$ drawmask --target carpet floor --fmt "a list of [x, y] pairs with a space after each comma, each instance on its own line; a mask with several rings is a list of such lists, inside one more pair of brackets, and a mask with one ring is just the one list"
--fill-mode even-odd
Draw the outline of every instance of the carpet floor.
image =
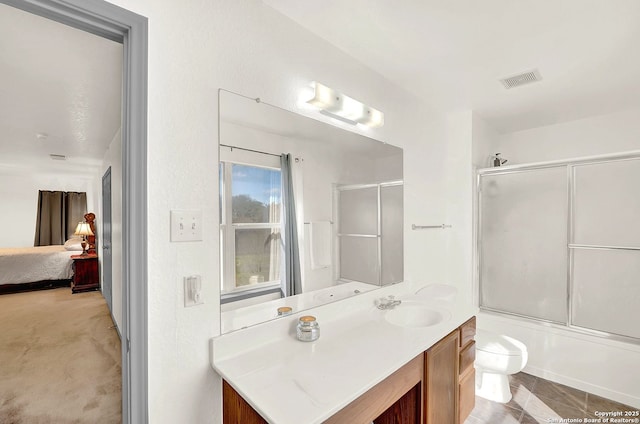
[[105, 301], [100, 292], [71, 294], [71, 288], [62, 288], [4, 295], [0, 296], [0, 424], [48, 424], [121, 423], [121, 363], [120, 342]]

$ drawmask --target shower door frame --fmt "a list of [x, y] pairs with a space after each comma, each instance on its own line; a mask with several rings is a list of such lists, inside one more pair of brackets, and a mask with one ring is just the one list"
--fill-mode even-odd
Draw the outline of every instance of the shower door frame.
[[[477, 289], [477, 304], [481, 311], [487, 312], [499, 315], [507, 315], [521, 320], [532, 321], [545, 326], [568, 329], [576, 332], [640, 345], [640, 338], [618, 334], [576, 325], [572, 323], [573, 309], [572, 295], [573, 291], [573, 259], [575, 249], [582, 249], [640, 251], [640, 247], [632, 247], [593, 245], [585, 245], [574, 243], [574, 222], [575, 188], [574, 179], [576, 166], [599, 164], [632, 160], [640, 160], [640, 151], [617, 154], [596, 156], [581, 158], [534, 163], [501, 167], [477, 169], [476, 178], [475, 201], [477, 205], [474, 221], [476, 231], [475, 254], [476, 261], [475, 266], [476, 272], [475, 281]], [[567, 249], [566, 312], [565, 322], [554, 321], [483, 306], [481, 297], [482, 289], [482, 206], [481, 180], [483, 176], [520, 173], [534, 170], [566, 167], [567, 197]]]
[[[334, 279], [344, 281], [357, 281], [340, 278], [340, 263], [341, 253], [340, 240], [342, 237], [373, 238], [377, 238], [377, 279], [376, 286], [381, 287], [384, 285], [382, 279], [383, 274], [382, 265], [382, 196], [381, 192], [383, 187], [403, 186], [403, 180], [395, 180], [379, 183], [334, 185], [334, 222], [337, 223], [335, 258], [336, 265], [334, 272]], [[376, 188], [377, 192], [377, 234], [362, 234], [342, 233], [340, 227], [339, 204], [339, 193], [343, 191], [369, 189], [367, 188]], [[387, 284], [394, 284], [398, 282], [388, 282]]]

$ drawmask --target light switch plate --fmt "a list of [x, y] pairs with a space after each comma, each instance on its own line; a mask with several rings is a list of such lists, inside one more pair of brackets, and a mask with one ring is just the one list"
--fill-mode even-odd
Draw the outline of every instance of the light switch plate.
[[171, 216], [171, 232], [171, 242], [194, 241], [202, 241], [202, 210], [172, 210], [170, 214]]

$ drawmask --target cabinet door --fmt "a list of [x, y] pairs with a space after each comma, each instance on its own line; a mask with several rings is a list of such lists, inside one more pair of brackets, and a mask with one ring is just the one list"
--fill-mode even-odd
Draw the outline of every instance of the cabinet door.
[[420, 383], [410, 390], [400, 399], [392, 405], [384, 412], [379, 417], [374, 420], [374, 424], [420, 424], [420, 412], [421, 390]]
[[425, 361], [425, 409], [425, 424], [458, 424], [458, 389], [459, 367], [458, 360], [459, 350], [459, 333], [456, 329], [426, 352]]
[[460, 378], [459, 395], [459, 413], [460, 415], [459, 420], [460, 424], [463, 424], [474, 408], [475, 404], [475, 368], [471, 368]]
[[223, 424], [268, 424], [230, 385], [227, 382], [223, 380]]
[[420, 423], [421, 393], [421, 381], [424, 375], [424, 356], [420, 354], [408, 363], [325, 421], [324, 424], [359, 424], [363, 423], [370, 424], [373, 420], [375, 424], [416, 424]]

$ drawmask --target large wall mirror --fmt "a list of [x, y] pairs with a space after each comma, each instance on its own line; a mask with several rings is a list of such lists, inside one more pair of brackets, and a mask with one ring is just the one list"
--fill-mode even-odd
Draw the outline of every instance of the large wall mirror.
[[246, 97], [219, 90], [219, 141], [221, 269], [221, 333], [228, 332], [368, 291], [403, 280], [403, 149]]

